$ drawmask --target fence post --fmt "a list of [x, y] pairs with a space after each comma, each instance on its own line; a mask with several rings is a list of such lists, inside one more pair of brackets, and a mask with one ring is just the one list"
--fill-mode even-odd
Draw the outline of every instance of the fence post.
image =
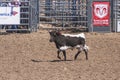
[[88, 19], [87, 18], [88, 21], [88, 25], [87, 23], [88, 30], [89, 32], [93, 32], [92, 17], [92, 4], [93, 0], [87, 0], [87, 13]]

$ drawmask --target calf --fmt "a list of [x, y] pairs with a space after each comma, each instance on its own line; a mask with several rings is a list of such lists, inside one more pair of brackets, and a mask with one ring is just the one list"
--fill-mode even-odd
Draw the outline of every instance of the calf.
[[78, 49], [78, 51], [74, 58], [76, 60], [78, 55], [79, 55], [81, 51], [84, 51], [86, 56], [86, 60], [88, 60], [88, 46], [86, 46], [85, 41], [85, 37], [84, 33], [79, 34], [77, 35], [63, 34], [62, 34], [58, 31], [49, 31], [50, 37], [50, 42], [54, 42], [56, 46], [57, 50], [58, 49], [57, 53], [57, 57], [60, 59], [62, 58], [59, 56], [60, 52], [63, 52], [64, 58], [65, 61], [66, 59], [66, 51], [64, 50], [71, 48], [71, 49], [76, 48]]

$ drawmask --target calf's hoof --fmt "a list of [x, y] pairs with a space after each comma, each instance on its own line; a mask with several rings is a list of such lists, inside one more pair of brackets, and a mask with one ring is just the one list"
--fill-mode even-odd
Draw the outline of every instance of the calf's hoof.
[[57, 56], [58, 59], [61, 59], [61, 57]]

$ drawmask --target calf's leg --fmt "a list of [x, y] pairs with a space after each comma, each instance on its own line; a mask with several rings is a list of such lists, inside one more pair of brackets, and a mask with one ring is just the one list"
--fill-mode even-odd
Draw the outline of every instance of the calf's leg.
[[61, 59], [60, 55], [59, 55], [61, 51], [62, 50], [58, 50], [57, 53], [57, 58]]
[[86, 60], [88, 60], [88, 50], [84, 49], [85, 54], [86, 56]]
[[75, 54], [74, 60], [76, 60], [78, 55], [82, 52], [79, 50], [78, 51], [76, 55]]
[[66, 51], [62, 51], [64, 56], [64, 60], [66, 61]]

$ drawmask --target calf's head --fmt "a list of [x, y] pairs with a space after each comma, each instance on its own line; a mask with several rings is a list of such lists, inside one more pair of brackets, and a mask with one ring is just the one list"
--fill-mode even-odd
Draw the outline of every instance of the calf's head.
[[50, 40], [48, 41], [53, 42], [54, 42], [56, 38], [57, 37], [62, 34], [58, 31], [49, 31], [50, 36]]

